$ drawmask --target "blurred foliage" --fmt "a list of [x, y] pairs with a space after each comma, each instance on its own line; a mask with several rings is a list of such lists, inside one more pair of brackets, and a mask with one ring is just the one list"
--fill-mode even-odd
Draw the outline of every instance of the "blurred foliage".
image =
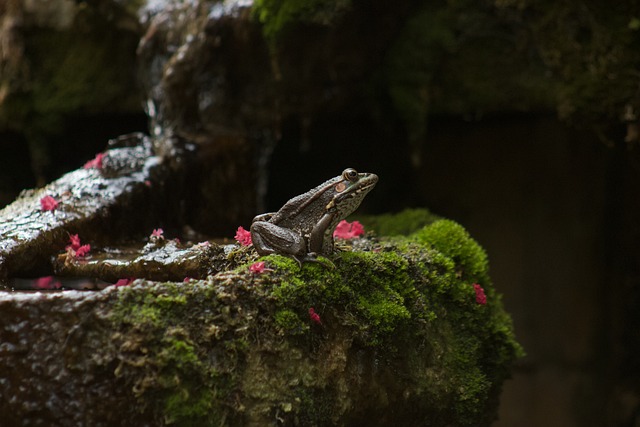
[[117, 3], [105, 0], [77, 3], [64, 3], [65, 8], [56, 9], [57, 5], [53, 4], [50, 9], [35, 10], [27, 3], [15, 3], [13, 9], [8, 9], [3, 19], [6, 25], [1, 35], [8, 43], [0, 69], [0, 131], [9, 130], [24, 136], [28, 144], [32, 170], [39, 185], [46, 183], [53, 150], [51, 140], [63, 134], [69, 121], [104, 113], [132, 113], [141, 111], [141, 94], [137, 89], [135, 69], [136, 51], [140, 31], [136, 20]]
[[255, 0], [254, 5], [254, 13], [264, 25], [264, 33], [266, 37], [272, 39], [278, 36], [283, 29], [289, 24], [298, 22], [325, 25], [331, 24], [340, 13], [350, 8], [351, 4], [351, 0]]
[[[636, 119], [640, 104], [640, 52], [637, 48], [640, 35], [640, 10], [638, 0], [628, 0], [611, 3], [594, 0], [553, 1], [513, 0], [414, 0], [399, 32], [383, 54], [382, 70], [371, 70], [375, 84], [382, 85], [378, 92], [387, 94], [380, 101], [389, 103], [405, 126], [410, 143], [416, 145], [425, 138], [429, 114], [453, 114], [476, 120], [484, 114], [518, 111], [528, 112], [556, 110], [560, 118], [572, 124], [594, 128], [603, 134], [626, 118]], [[265, 36], [275, 39], [291, 22], [340, 23], [334, 19], [341, 13], [366, 13], [368, 6], [360, 2], [313, 0], [258, 0], [255, 5], [256, 12], [264, 26]]]
[[15, 128], [19, 130], [36, 125], [46, 131], [55, 130], [64, 115], [79, 112], [86, 113], [139, 110], [141, 97], [135, 89], [135, 51], [139, 37], [132, 21], [115, 4], [108, 2], [99, 2], [113, 6], [107, 11], [98, 6], [80, 5], [69, 28], [58, 28], [27, 24], [21, 34], [23, 50], [22, 67], [17, 73], [3, 73], [2, 82], [5, 86], [6, 96], [0, 106], [0, 123], [4, 127]]
[[594, 0], [570, 1], [495, 0], [495, 6], [500, 15], [513, 29], [514, 36], [524, 41], [545, 65], [552, 79], [557, 82], [557, 107], [560, 117], [574, 124], [595, 126], [604, 132], [609, 125], [637, 116], [640, 109], [640, 23], [640, 2], [633, 0], [606, 2]]

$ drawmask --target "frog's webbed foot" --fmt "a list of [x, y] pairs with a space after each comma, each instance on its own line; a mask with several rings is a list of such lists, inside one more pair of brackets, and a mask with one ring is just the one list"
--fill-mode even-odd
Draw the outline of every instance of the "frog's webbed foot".
[[328, 269], [335, 269], [336, 267], [334, 263], [329, 259], [325, 257], [319, 258], [316, 252], [312, 252], [300, 257], [301, 256], [291, 255], [298, 263], [301, 269], [304, 262], [310, 262], [317, 263]]

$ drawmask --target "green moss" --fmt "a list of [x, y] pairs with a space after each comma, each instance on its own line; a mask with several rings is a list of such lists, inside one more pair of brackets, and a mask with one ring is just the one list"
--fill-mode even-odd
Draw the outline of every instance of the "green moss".
[[161, 326], [164, 318], [170, 313], [174, 317], [186, 303], [185, 297], [179, 293], [179, 289], [174, 286], [164, 288], [162, 293], [156, 294], [152, 293], [142, 294], [130, 291], [131, 288], [126, 288], [122, 290], [122, 297], [129, 304], [134, 304], [135, 310], [124, 304], [117, 307], [113, 314], [123, 322], [138, 326], [143, 326], [147, 325], [153, 327]]
[[427, 244], [454, 261], [460, 273], [465, 280], [480, 282], [481, 284], [489, 282], [488, 269], [488, 260], [485, 251], [469, 235], [463, 227], [453, 221], [447, 220], [439, 220], [417, 232], [411, 237], [418, 242]]
[[294, 303], [303, 302], [308, 305], [312, 305], [322, 295], [328, 297], [333, 301], [340, 299], [343, 288], [339, 285], [339, 276], [337, 271], [321, 258], [318, 263], [304, 263], [301, 269], [292, 258], [277, 255], [271, 255], [264, 258], [266, 265], [278, 272], [279, 283], [275, 284], [271, 291], [272, 295], [280, 306], [288, 306]]
[[[411, 317], [406, 302], [415, 296], [415, 290], [408, 272], [408, 265], [406, 260], [396, 253], [392, 252], [374, 253], [365, 253], [346, 252], [341, 255], [341, 268], [344, 274], [352, 279], [352, 293], [357, 299], [354, 306], [356, 312], [365, 320], [364, 324], [367, 324], [367, 343], [379, 343], [384, 336], [395, 331], [398, 326]], [[355, 271], [358, 277], [354, 276]]]
[[301, 22], [327, 25], [334, 21], [343, 11], [349, 8], [352, 0], [255, 0], [253, 8], [254, 14], [260, 21], [263, 25], [264, 33], [267, 38], [272, 39], [278, 37], [282, 30], [289, 25]]
[[394, 331], [399, 320], [410, 318], [410, 313], [404, 305], [404, 300], [396, 293], [385, 291], [376, 291], [367, 296], [360, 297], [358, 308], [363, 312], [370, 322], [372, 327], [377, 329], [382, 333]]
[[[162, 348], [157, 355], [156, 363], [160, 369], [158, 381], [162, 386], [160, 401], [163, 417], [168, 424], [189, 425], [217, 425], [212, 421], [219, 418], [211, 415], [217, 411], [215, 388], [202, 387], [202, 381], [193, 381], [192, 377], [199, 378], [208, 368], [199, 358], [194, 343], [185, 337], [181, 339], [170, 335], [162, 340]], [[203, 424], [203, 420], [211, 420], [211, 422]]]
[[291, 310], [284, 309], [276, 312], [274, 320], [277, 327], [281, 329], [284, 333], [295, 334], [299, 334], [305, 332], [309, 328], [307, 324], [302, 322], [298, 314]]
[[[185, 285], [174, 283], [157, 284], [144, 289], [137, 281], [135, 286], [119, 289], [117, 304], [110, 316], [115, 330], [126, 330], [125, 340], [120, 347], [127, 350], [120, 356], [122, 362], [116, 373], [130, 383], [141, 401], [149, 402], [156, 415], [163, 423], [189, 426], [204, 425], [218, 425], [224, 417], [224, 411], [221, 405], [221, 394], [226, 389], [224, 375], [219, 376], [215, 367], [206, 362], [207, 358], [203, 350], [203, 339], [210, 337], [197, 328], [201, 325], [194, 319], [188, 322], [194, 302]], [[206, 316], [210, 321], [206, 323], [214, 326], [213, 316]], [[206, 294], [198, 296], [208, 299]], [[200, 316], [204, 315], [200, 308]], [[121, 335], [117, 333], [118, 341]]]
[[178, 339], [174, 337], [168, 337], [163, 340], [165, 346], [159, 354], [160, 358], [168, 363], [171, 362], [172, 365], [179, 369], [187, 367], [197, 367], [199, 362], [193, 344], [185, 340]]
[[212, 414], [216, 397], [214, 393], [210, 390], [206, 390], [196, 391], [197, 395], [192, 397], [193, 390], [187, 387], [181, 387], [173, 394], [168, 397], [165, 402], [165, 416], [164, 421], [168, 424], [175, 424], [181, 426], [218, 426], [223, 417], [217, 414]]

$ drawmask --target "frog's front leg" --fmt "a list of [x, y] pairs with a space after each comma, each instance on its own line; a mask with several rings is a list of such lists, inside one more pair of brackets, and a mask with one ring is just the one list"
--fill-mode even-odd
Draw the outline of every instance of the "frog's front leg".
[[333, 248], [333, 236], [330, 234], [327, 235], [328, 228], [332, 223], [338, 214], [334, 208], [325, 213], [313, 228], [309, 236], [309, 253], [328, 255], [330, 253], [324, 253], [326, 248]]
[[307, 252], [306, 242], [302, 235], [296, 231], [278, 226], [268, 222], [254, 219], [250, 229], [253, 244], [259, 254], [264, 255], [275, 253], [293, 256], [297, 258], [299, 256], [305, 256]]

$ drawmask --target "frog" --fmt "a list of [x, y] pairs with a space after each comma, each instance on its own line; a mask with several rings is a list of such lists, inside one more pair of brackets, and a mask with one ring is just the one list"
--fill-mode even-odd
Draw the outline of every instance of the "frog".
[[367, 194], [374, 188], [378, 181], [378, 175], [371, 173], [358, 173], [354, 168], [347, 168], [338, 176], [330, 179], [310, 190], [289, 200], [276, 212], [257, 215], [253, 220], [250, 229], [253, 244], [259, 255], [279, 254], [293, 257], [301, 267], [305, 261], [317, 261], [319, 255], [327, 257], [334, 253], [333, 233], [338, 223], [357, 209]]

